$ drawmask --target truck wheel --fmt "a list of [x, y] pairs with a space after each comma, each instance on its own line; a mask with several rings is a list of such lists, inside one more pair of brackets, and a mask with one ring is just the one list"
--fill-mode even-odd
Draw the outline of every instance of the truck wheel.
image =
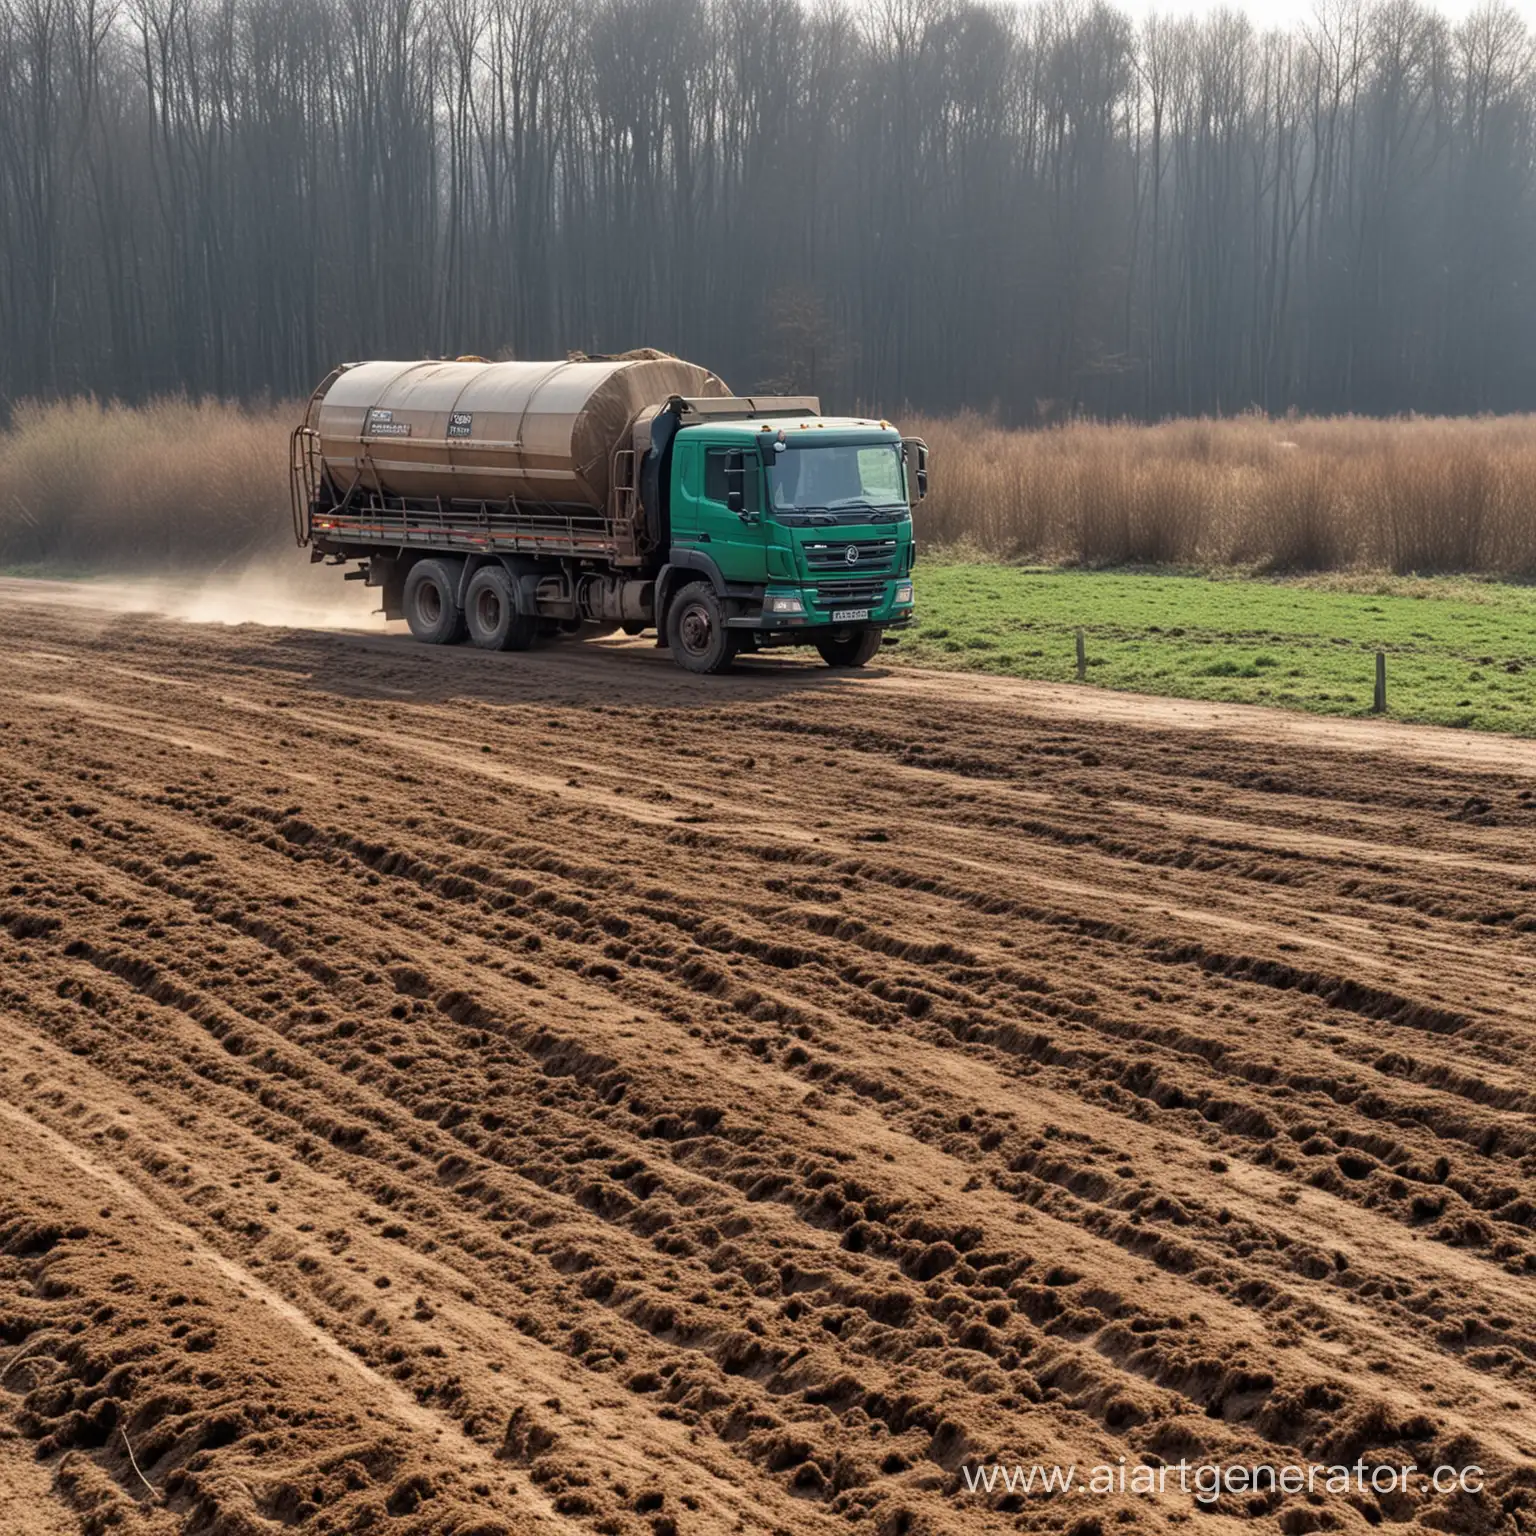
[[817, 649], [827, 665], [837, 668], [864, 667], [878, 652], [881, 645], [881, 632], [876, 629], [868, 629], [844, 638], [831, 638], [817, 642]]
[[517, 651], [529, 649], [537, 632], [537, 618], [521, 610], [518, 591], [506, 570], [498, 565], [483, 567], [472, 576], [466, 596], [466, 616], [471, 640], [477, 647], [488, 650]]
[[444, 645], [461, 643], [466, 633], [464, 616], [457, 606], [455, 594], [458, 573], [451, 564], [437, 559], [424, 559], [412, 566], [405, 580], [403, 595], [403, 608], [412, 636], [424, 643]]
[[725, 627], [722, 606], [711, 585], [704, 582], [694, 582], [683, 587], [673, 599], [668, 611], [666, 623], [668, 642], [674, 662], [693, 673], [718, 673], [730, 667], [737, 650], [736, 636]]

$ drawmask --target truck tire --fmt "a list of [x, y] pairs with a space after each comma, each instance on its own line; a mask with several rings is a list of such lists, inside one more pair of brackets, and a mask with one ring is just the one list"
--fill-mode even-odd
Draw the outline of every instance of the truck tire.
[[537, 617], [522, 610], [519, 592], [511, 577], [501, 565], [483, 567], [472, 576], [466, 595], [465, 615], [471, 640], [477, 647], [488, 650], [519, 651], [528, 649], [537, 634]]
[[403, 605], [405, 616], [413, 637], [424, 643], [444, 645], [461, 643], [466, 634], [465, 620], [456, 600], [457, 571], [447, 562], [431, 558], [419, 561], [411, 567], [404, 584]]
[[879, 651], [881, 644], [881, 632], [876, 629], [868, 629], [844, 638], [831, 638], [817, 642], [817, 649], [827, 665], [836, 668], [853, 668], [865, 666]]
[[674, 661], [687, 671], [703, 674], [718, 673], [730, 668], [738, 648], [736, 636], [725, 626], [722, 606], [711, 584], [704, 582], [693, 582], [681, 588], [674, 596], [668, 610], [666, 622], [667, 641]]

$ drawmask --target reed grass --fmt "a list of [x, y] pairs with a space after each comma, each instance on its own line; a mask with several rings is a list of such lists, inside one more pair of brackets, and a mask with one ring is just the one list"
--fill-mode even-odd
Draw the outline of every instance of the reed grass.
[[82, 570], [212, 569], [276, 547], [291, 536], [287, 486], [287, 434], [297, 413], [290, 407], [249, 407], [172, 397], [134, 408], [87, 398], [47, 403], [25, 402], [13, 407], [9, 429], [0, 434], [0, 564]]
[[974, 415], [903, 422], [929, 441], [932, 492], [919, 511], [920, 534], [929, 546], [965, 546], [996, 559], [1085, 566], [1243, 567], [1267, 574], [1373, 569], [1403, 574], [1479, 573], [1526, 580], [1536, 575], [1536, 415], [1474, 418], [1337, 418], [1182, 420], [1152, 426], [1078, 422], [1039, 431], [1005, 431]]
[[[1360, 571], [1536, 578], [1536, 415], [1470, 418], [1194, 418], [1153, 425], [1077, 422], [1035, 431], [1005, 430], [977, 414], [903, 421], [932, 447], [931, 494], [917, 512], [918, 537], [927, 553], [967, 550], [973, 558], [1089, 567], [1236, 568], [1270, 575]], [[86, 399], [16, 405], [0, 438], [0, 565], [88, 569], [207, 569], [283, 548], [290, 536], [285, 441], [299, 408], [281, 404], [252, 407], [171, 397], [138, 408]]]

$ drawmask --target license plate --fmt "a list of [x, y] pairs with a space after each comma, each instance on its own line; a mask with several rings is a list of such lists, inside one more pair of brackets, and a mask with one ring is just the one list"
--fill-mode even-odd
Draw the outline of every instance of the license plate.
[[867, 607], [857, 609], [847, 609], [834, 611], [831, 616], [832, 622], [837, 623], [843, 623], [867, 620], [870, 615], [870, 611]]

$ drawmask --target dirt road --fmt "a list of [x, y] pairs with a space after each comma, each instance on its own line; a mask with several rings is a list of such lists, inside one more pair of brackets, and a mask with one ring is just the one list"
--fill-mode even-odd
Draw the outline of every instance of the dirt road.
[[[680, 1536], [860, 1530], [879, 1536], [996, 1532], [1536, 1531], [1536, 748], [1507, 741], [916, 673], [845, 677], [794, 662], [694, 680], [644, 644], [572, 644], [523, 657], [422, 649], [397, 636], [197, 626], [33, 599], [11, 587], [0, 596], [0, 1523], [23, 1536], [372, 1531]], [[1356, 1462], [1482, 1467], [1481, 1492], [1229, 1491], [1204, 1508], [1165, 1471], [1160, 1492], [1130, 1480], [1136, 1467]], [[1128, 1469], [1125, 1492], [970, 1492], [976, 1470], [997, 1462]]]

